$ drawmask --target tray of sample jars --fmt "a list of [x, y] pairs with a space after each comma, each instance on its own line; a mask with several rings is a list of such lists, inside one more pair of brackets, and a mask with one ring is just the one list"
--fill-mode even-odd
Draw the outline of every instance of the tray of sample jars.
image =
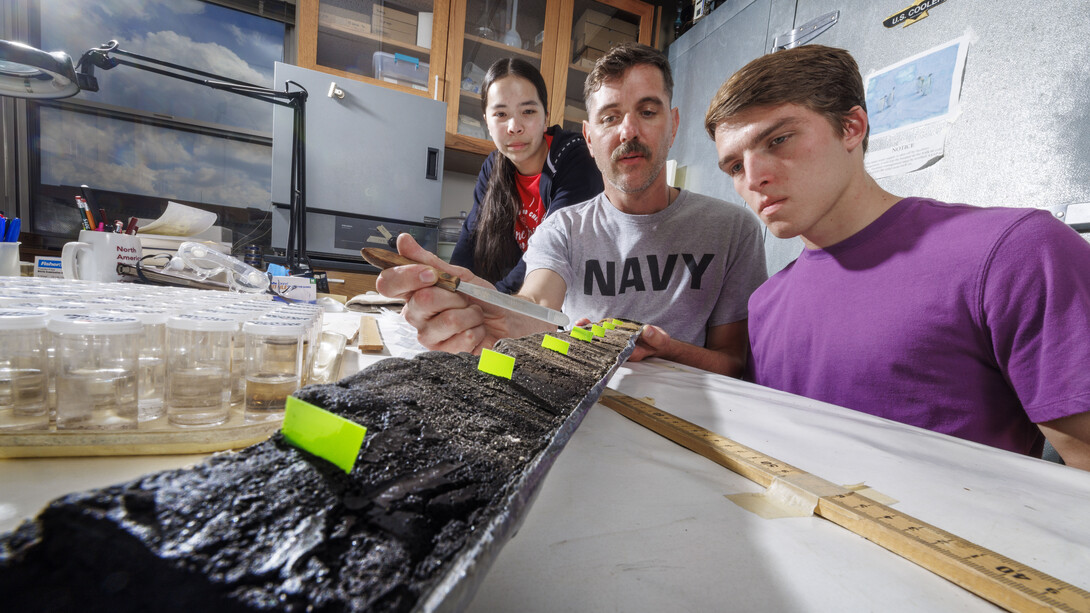
[[135, 428], [113, 430], [107, 429], [58, 430], [53, 427], [47, 429], [0, 432], [0, 458], [41, 457], [198, 454], [242, 448], [265, 440], [280, 428], [283, 416], [272, 416], [261, 421], [247, 421], [243, 407], [232, 407], [227, 421], [213, 426], [178, 426], [169, 424], [166, 417], [139, 423]]

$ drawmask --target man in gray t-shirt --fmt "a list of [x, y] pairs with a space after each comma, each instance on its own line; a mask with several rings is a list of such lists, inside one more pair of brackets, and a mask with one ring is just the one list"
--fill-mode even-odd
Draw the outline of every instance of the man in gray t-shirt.
[[[623, 317], [649, 323], [631, 360], [655, 356], [711, 371], [738, 376], [744, 368], [748, 347], [746, 306], [750, 293], [766, 278], [763, 249], [758, 222], [742, 208], [670, 187], [663, 172], [678, 126], [678, 110], [671, 107], [672, 78], [667, 57], [646, 45], [622, 44], [599, 59], [584, 85], [588, 116], [582, 132], [605, 182], [604, 193], [591, 201], [554, 213], [534, 232], [524, 257], [529, 267], [518, 297], [582, 318]], [[429, 349], [476, 352], [492, 346], [498, 339], [546, 331], [548, 324], [468, 299], [462, 294], [429, 287], [437, 281], [434, 270], [411, 265], [386, 270], [380, 275], [376, 289], [388, 296], [408, 299], [402, 316], [418, 330], [418, 340]], [[488, 285], [464, 269], [449, 266], [418, 246], [407, 234], [397, 240], [400, 254], [458, 276], [466, 282]]]
[[[546, 219], [536, 231], [524, 258], [528, 272], [545, 268], [561, 276], [567, 286], [562, 310], [574, 320], [585, 317], [595, 321], [613, 315], [658, 325], [675, 339], [703, 347], [710, 328], [747, 320], [747, 298], [766, 278], [760, 223], [742, 207], [684, 190], [662, 211], [642, 216], [622, 213], [602, 194], [588, 202], [558, 211]], [[603, 240], [588, 237], [610, 237]]]

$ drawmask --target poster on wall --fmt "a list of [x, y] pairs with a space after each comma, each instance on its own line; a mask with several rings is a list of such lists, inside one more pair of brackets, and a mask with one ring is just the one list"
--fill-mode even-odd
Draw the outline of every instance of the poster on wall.
[[961, 85], [969, 38], [967, 34], [867, 75], [864, 80], [866, 101], [871, 131], [865, 162], [867, 171], [875, 178], [904, 174], [925, 168], [935, 163], [943, 156], [948, 127], [958, 116]]

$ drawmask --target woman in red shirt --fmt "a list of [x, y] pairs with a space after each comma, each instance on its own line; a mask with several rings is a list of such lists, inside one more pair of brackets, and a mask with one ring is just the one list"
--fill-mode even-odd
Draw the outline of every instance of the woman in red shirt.
[[489, 132], [497, 150], [489, 155], [481, 169], [474, 194], [474, 203], [451, 257], [451, 263], [465, 267], [496, 285], [501, 292], [516, 293], [521, 286], [525, 272], [522, 257], [529, 238], [543, 218], [556, 209], [588, 200], [603, 191], [602, 179], [581, 134], [564, 130], [556, 125], [547, 128], [547, 92], [544, 79], [534, 66], [522, 59], [507, 58], [498, 61], [489, 68], [482, 87], [482, 106]]

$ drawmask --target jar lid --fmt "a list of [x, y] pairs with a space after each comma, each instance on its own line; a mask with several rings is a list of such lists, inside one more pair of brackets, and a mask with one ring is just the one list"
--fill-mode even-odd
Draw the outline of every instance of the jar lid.
[[241, 323], [254, 319], [259, 316], [252, 311], [239, 309], [235, 309], [229, 306], [217, 307], [198, 312], [197, 315], [228, 319]]
[[278, 309], [278, 310], [267, 313], [261, 316], [264, 318], [288, 318], [298, 320], [304, 320], [308, 321], [313, 319], [313, 316], [307, 313], [295, 312], [283, 309]]
[[134, 317], [114, 314], [97, 313], [93, 314], [79, 313], [66, 313], [62, 314], [53, 314], [49, 321], [47, 326], [50, 332], [62, 334], [103, 334], [108, 335], [141, 333], [143, 328], [140, 321]]
[[78, 313], [89, 313], [102, 310], [101, 305], [89, 305], [85, 303], [68, 301], [69, 302], [61, 302], [42, 304], [38, 306], [39, 309], [51, 314]]
[[167, 309], [137, 305], [127, 307], [123, 307], [117, 306], [106, 309], [102, 312], [112, 314], [126, 314], [136, 318], [141, 321], [143, 325], [164, 325], [171, 314]]
[[45, 312], [40, 310], [27, 308], [0, 308], [0, 330], [39, 329], [45, 327], [50, 316]]
[[168, 329], [174, 329], [192, 331], [223, 332], [234, 332], [238, 330], [239, 324], [235, 320], [222, 317], [216, 317], [208, 315], [188, 314], [174, 315], [168, 319], [166, 324]]
[[245, 322], [242, 328], [244, 333], [253, 335], [287, 337], [298, 337], [305, 333], [305, 327], [294, 321], [274, 320], [266, 320], [262, 320]]
[[3, 305], [4, 308], [9, 309], [21, 309], [19, 310], [27, 309], [36, 310], [44, 313], [47, 312], [39, 308], [42, 306], [40, 302], [30, 300], [26, 300], [21, 302], [9, 302]]

